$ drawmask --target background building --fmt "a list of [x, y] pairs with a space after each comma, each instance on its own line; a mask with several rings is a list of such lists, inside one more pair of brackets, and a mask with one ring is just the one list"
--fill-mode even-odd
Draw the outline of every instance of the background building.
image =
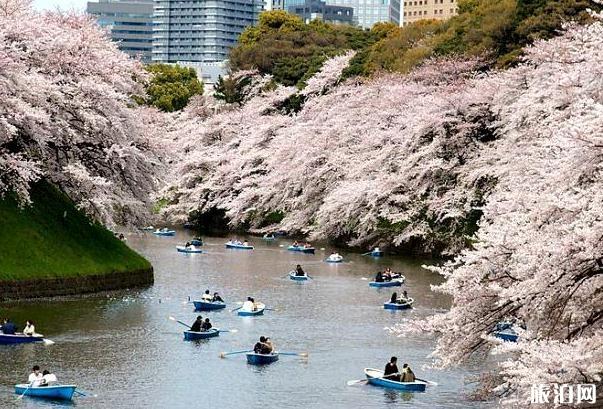
[[297, 5], [289, 6], [287, 11], [292, 14], [299, 15], [306, 24], [313, 20], [319, 20], [330, 23], [337, 24], [354, 24], [354, 11], [352, 7], [328, 5], [323, 1], [319, 0], [306, 0], [303, 4]]
[[153, 52], [152, 61], [157, 62], [171, 63], [182, 62], [215, 62], [227, 59], [229, 50], [234, 45], [241, 32], [248, 26], [256, 24], [264, 3], [260, 0], [155, 0], [153, 16]]
[[403, 1], [403, 25], [409, 24], [416, 21], [427, 19], [447, 19], [457, 14], [457, 0], [413, 0], [411, 1]]
[[134, 57], [141, 58], [143, 62], [150, 62], [152, 54], [152, 33], [153, 25], [152, 21], [153, 5], [153, 0], [129, 0], [125, 1], [117, 0], [101, 0], [98, 2], [87, 2], [87, 12], [96, 18], [99, 25], [110, 30], [111, 39], [119, 43], [118, 46], [121, 50]]

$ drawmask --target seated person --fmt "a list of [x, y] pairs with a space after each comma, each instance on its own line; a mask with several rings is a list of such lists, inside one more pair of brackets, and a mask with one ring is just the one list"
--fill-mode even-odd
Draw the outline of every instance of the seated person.
[[406, 290], [403, 291], [403, 296], [401, 300], [399, 301], [402, 303], [407, 303], [409, 300], [408, 295]]
[[222, 298], [219, 296], [218, 292], [214, 292], [212, 300], [212, 302], [224, 302]]
[[206, 318], [201, 327], [202, 332], [203, 331], [207, 331], [212, 328], [212, 324], [210, 322], [209, 318]]
[[416, 379], [414, 374], [410, 367], [405, 363], [403, 366], [402, 378], [401, 382], [415, 382]]
[[38, 386], [43, 376], [38, 365], [34, 365], [32, 369], [32, 373], [29, 375], [28, 379], [28, 383], [32, 386]]
[[271, 352], [270, 346], [266, 343], [267, 339], [263, 336], [261, 336], [259, 342], [256, 343], [254, 347], [254, 353], [259, 354], [270, 354]]
[[211, 297], [210, 292], [208, 288], [201, 297], [203, 301], [211, 301], [212, 299], [212, 295]]
[[380, 271], [376, 274], [375, 278], [375, 282], [383, 282], [385, 281], [383, 275], [384, 274]]
[[58, 381], [57, 377], [53, 374], [48, 371], [49, 370], [45, 370], [44, 369], [42, 378], [40, 382], [39, 386], [43, 387], [44, 386], [51, 386], [57, 383]]
[[298, 264], [296, 267], [295, 274], [295, 276], [305, 276], [305, 273], [302, 268], [301, 265]]
[[2, 333], [8, 335], [14, 335], [16, 332], [16, 327], [14, 323], [13, 324], [9, 317], [4, 322], [2, 326]]
[[399, 303], [399, 301], [398, 297], [397, 292], [394, 292], [391, 297], [389, 302], [392, 303]]
[[390, 358], [390, 362], [387, 363], [385, 367], [384, 374], [383, 378], [386, 379], [395, 381], [400, 382], [401, 377], [397, 366], [397, 357], [394, 356]]
[[29, 336], [33, 336], [35, 333], [35, 326], [33, 325], [33, 321], [28, 320], [27, 322], [26, 320], [26, 325], [23, 331], [23, 334]]
[[197, 332], [201, 332], [202, 328], [203, 322], [202, 316], [198, 316], [190, 328], [190, 331]]
[[246, 311], [254, 311], [254, 307], [255, 307], [253, 300], [251, 297], [247, 297], [247, 301], [244, 302], [241, 308], [242, 309]]
[[271, 353], [275, 351], [275, 348], [273, 343], [269, 337], [266, 337], [266, 339], [265, 344], [267, 345], [267, 349], [265, 350], [269, 351], [266, 353]]

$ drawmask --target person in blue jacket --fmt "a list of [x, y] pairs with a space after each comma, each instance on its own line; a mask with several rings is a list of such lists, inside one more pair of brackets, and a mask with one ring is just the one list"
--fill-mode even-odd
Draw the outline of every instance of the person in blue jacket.
[[3, 334], [12, 335], [14, 335], [16, 331], [16, 327], [14, 323], [13, 324], [9, 317], [4, 322], [1, 328]]

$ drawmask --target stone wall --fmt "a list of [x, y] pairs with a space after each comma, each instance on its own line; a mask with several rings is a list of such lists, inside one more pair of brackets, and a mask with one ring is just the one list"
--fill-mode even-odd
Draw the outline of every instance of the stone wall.
[[0, 281], [0, 301], [48, 297], [76, 295], [105, 291], [148, 286], [154, 283], [153, 268], [126, 272], [115, 272], [104, 274], [73, 277], [45, 279], [22, 280], [18, 281]]

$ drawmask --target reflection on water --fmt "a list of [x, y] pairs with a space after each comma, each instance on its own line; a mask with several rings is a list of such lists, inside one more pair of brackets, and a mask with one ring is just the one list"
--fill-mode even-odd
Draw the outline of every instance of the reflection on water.
[[[444, 372], [422, 370], [434, 340], [419, 336], [394, 337], [382, 330], [405, 317], [421, 317], [448, 307], [449, 299], [430, 291], [430, 285], [442, 281], [439, 276], [421, 269], [422, 260], [383, 257], [379, 259], [344, 253], [345, 263], [330, 264], [323, 262], [330, 249], [312, 255], [286, 251], [286, 241], [264, 242], [257, 238], [248, 238], [256, 247], [255, 251], [225, 250], [223, 238], [207, 238], [203, 254], [178, 254], [174, 246], [191, 237], [188, 232], [179, 231], [176, 237], [156, 237], [150, 234], [128, 236], [129, 244], [147, 257], [155, 267], [155, 285], [147, 289], [117, 292], [88, 298], [0, 305], [0, 314], [22, 323], [29, 318], [36, 320], [36, 328], [57, 343], [51, 346], [29, 345], [0, 347], [0, 407], [39, 408], [61, 406], [65, 404], [25, 398], [17, 401], [11, 386], [26, 379], [29, 369], [35, 364], [54, 371], [62, 381], [76, 384], [99, 397], [75, 398], [75, 406], [90, 408], [190, 408], [208, 405], [230, 408], [385, 408], [402, 406], [431, 408], [484, 407], [483, 403], [466, 402], [462, 378], [480, 367]], [[348, 380], [363, 378], [363, 367], [383, 367], [391, 355], [398, 355], [400, 364], [409, 362], [418, 376], [438, 382], [439, 386], [417, 394], [402, 393], [365, 385], [346, 386]], [[415, 301], [414, 310], [386, 312], [381, 306], [396, 289], [370, 289], [367, 280], [375, 270], [388, 266], [404, 273], [407, 279], [406, 290]], [[219, 359], [220, 352], [251, 349], [260, 335], [270, 336], [281, 351], [309, 351], [309, 359], [283, 355], [277, 363], [262, 367], [247, 365], [244, 353]], [[217, 328], [238, 329], [238, 333], [222, 333], [219, 337], [195, 342], [183, 342], [183, 326], [169, 320], [169, 315], [191, 324], [197, 314], [210, 318]], [[223, 310], [195, 313], [186, 298], [199, 295], [205, 290], [219, 291], [229, 305]], [[238, 317], [232, 310], [249, 295], [275, 309], [259, 317]], [[299, 263], [315, 279], [301, 284], [288, 279], [287, 272]]]

